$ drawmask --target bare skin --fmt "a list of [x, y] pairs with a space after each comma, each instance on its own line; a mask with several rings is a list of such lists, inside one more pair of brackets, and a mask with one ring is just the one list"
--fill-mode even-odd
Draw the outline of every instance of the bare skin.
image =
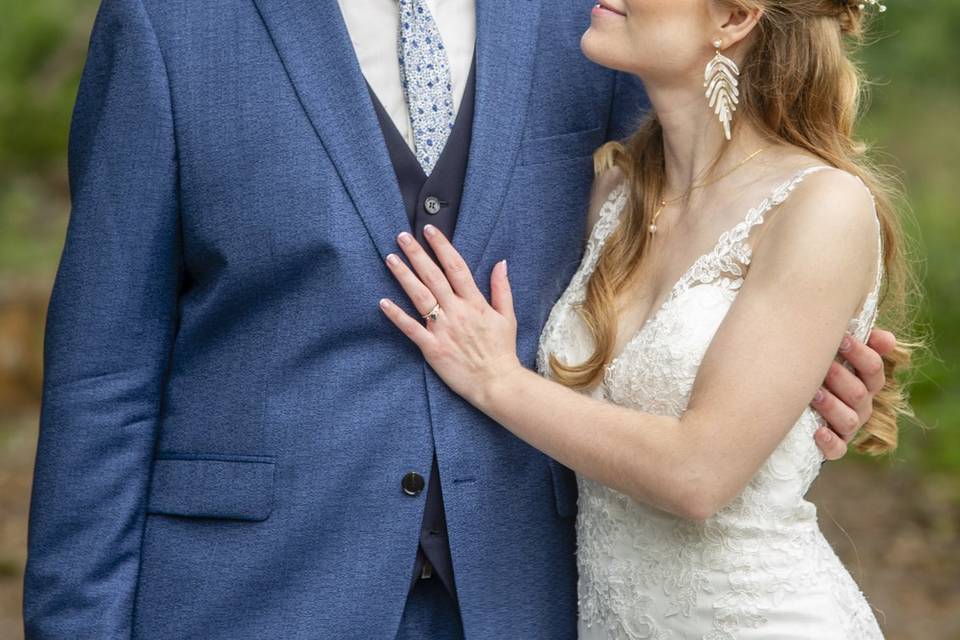
[[[385, 315], [420, 348], [426, 360], [452, 389], [520, 438], [582, 475], [671, 513], [697, 520], [708, 518], [741, 492], [810, 402], [832, 425], [815, 436], [827, 460], [842, 457], [851, 438], [870, 416], [873, 396], [884, 384], [881, 355], [894, 345], [891, 334], [876, 331], [865, 346], [846, 334], [846, 327], [873, 286], [877, 261], [876, 220], [870, 196], [852, 176], [838, 171], [823, 171], [809, 176], [751, 239], [754, 254], [743, 284], [702, 361], [687, 411], [679, 419], [649, 414], [588, 397], [523, 368], [516, 354], [516, 321], [505, 261], [497, 264], [491, 276], [491, 301], [487, 302], [459, 253], [436, 228], [426, 227], [425, 234], [440, 263], [439, 267], [407, 232], [397, 238], [410, 266], [394, 254], [386, 262], [421, 316], [439, 303], [444, 312], [425, 326], [389, 300], [380, 301]], [[668, 195], [680, 193], [709, 174], [730, 175], [663, 212], [657, 233], [619, 310], [616, 353], [649, 317], [684, 270], [773, 188], [801, 168], [824, 163], [808, 152], [767, 138], [745, 122], [727, 144], [702, 97], [702, 70], [719, 38], [731, 57], [748, 44], [760, 13], [737, 10], [717, 0], [621, 0], [622, 11], [597, 14], [581, 42], [585, 53], [598, 63], [640, 75], [663, 128]], [[598, 177], [589, 210], [590, 227], [618, 175], [612, 172]], [[736, 172], [737, 162], [763, 147], [764, 162]], [[837, 363], [851, 362], [855, 375]]]

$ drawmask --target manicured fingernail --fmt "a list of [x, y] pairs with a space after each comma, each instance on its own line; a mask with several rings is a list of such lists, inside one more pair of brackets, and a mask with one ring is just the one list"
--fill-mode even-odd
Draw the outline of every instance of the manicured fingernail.
[[403, 245], [407, 245], [411, 243], [413, 239], [412, 235], [407, 232], [400, 233], [398, 238], [400, 243]]
[[817, 391], [814, 398], [814, 403], [818, 403], [822, 401], [824, 397], [824, 390], [821, 388], [817, 390]]
[[386, 299], [384, 298], [379, 301], [379, 304], [381, 308], [386, 309], [390, 306], [390, 302]]
[[852, 346], [852, 341], [850, 335], [844, 337], [839, 349], [841, 352], [845, 352], [849, 350]]
[[831, 438], [831, 435], [829, 431], [825, 429], [822, 429], [817, 432], [816, 437], [817, 441], [821, 443], [821, 444], [825, 444], [829, 442]]
[[437, 230], [433, 225], [428, 224], [424, 226], [424, 234], [429, 237], [430, 237], [434, 236]]
[[387, 263], [391, 265], [392, 266], [397, 266], [399, 263], [399, 258], [394, 254], [389, 254], [386, 259]]
[[505, 276], [508, 275], [508, 271], [507, 260], [505, 259], [503, 260], [502, 261], [503, 267], [503, 271]]

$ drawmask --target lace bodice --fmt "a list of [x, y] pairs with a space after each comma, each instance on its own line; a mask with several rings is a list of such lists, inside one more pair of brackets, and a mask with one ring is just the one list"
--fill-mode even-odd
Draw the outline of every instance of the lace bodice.
[[[583, 477], [578, 477], [579, 513], [577, 520], [581, 636], [618, 640], [645, 638], [701, 638], [716, 640], [755, 637], [792, 637], [775, 633], [787, 597], [793, 603], [805, 602], [830, 617], [833, 635], [801, 635], [796, 637], [882, 638], [864, 598], [818, 530], [815, 506], [803, 499], [824, 461], [812, 435], [825, 421], [808, 407], [745, 489], [733, 502], [703, 524], [687, 521], [658, 510]], [[606, 368], [601, 384], [588, 393], [596, 397], [656, 415], [680, 417], [685, 410], [704, 354], [740, 288], [751, 260], [750, 232], [810, 174], [831, 167], [819, 166], [802, 170], [777, 187], [738, 224], [721, 235], [714, 248], [696, 260], [673, 287], [667, 297]], [[574, 307], [584, 300], [586, 287], [605, 241], [617, 226], [629, 193], [622, 182], [609, 194], [591, 231], [580, 267], [551, 312], [541, 337], [537, 361], [539, 373], [549, 378], [548, 353], [568, 363], [582, 362], [592, 352], [593, 341]], [[864, 340], [874, 323], [883, 269], [878, 263], [875, 285], [848, 329]]]

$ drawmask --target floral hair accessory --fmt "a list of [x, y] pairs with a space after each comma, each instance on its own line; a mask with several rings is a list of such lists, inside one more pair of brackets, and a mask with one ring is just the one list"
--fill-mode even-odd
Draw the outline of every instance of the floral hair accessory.
[[857, 8], [860, 10], [864, 10], [868, 5], [876, 8], [881, 13], [886, 11], [887, 7], [879, 0], [853, 0], [852, 2], [847, 0], [841, 0], [841, 4], [848, 5], [856, 4]]

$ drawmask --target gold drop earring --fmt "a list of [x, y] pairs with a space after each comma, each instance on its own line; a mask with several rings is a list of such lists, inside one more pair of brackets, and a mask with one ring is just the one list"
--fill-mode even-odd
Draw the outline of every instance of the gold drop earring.
[[716, 51], [716, 55], [706, 64], [704, 86], [706, 90], [705, 95], [711, 108], [719, 119], [723, 127], [726, 140], [731, 140], [731, 123], [739, 101], [739, 92], [738, 88], [740, 71], [736, 63], [731, 59], [723, 55], [720, 50], [723, 44], [722, 40], [718, 39], [712, 43]]

